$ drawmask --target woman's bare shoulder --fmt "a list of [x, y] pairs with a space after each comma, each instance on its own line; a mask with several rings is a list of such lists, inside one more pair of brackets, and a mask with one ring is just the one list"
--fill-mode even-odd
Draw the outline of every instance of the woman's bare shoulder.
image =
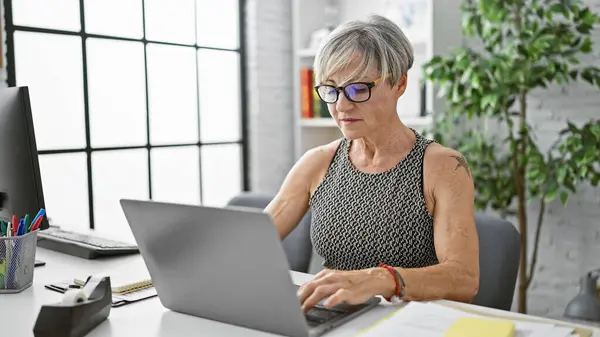
[[336, 152], [342, 140], [343, 139], [337, 139], [327, 144], [321, 145], [313, 148], [307, 151], [300, 160], [303, 161], [310, 162], [311, 166], [318, 167], [325, 164], [328, 166]]
[[329, 143], [315, 147], [307, 151], [302, 157], [297, 164], [305, 172], [305, 176], [308, 181], [310, 191], [312, 192], [324, 177], [334, 156], [337, 151], [340, 144], [343, 139], [338, 139]]
[[428, 146], [426, 150], [424, 159], [426, 168], [433, 170], [446, 170], [450, 167], [454, 168], [453, 164], [454, 165], [459, 164], [466, 164], [466, 160], [462, 154], [458, 151], [452, 148], [433, 142]]

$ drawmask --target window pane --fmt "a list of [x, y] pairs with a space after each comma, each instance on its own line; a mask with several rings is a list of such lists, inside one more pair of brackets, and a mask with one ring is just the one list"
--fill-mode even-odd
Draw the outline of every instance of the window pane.
[[202, 142], [231, 141], [236, 141], [240, 139], [240, 79], [239, 54], [236, 52], [200, 49], [198, 53], [199, 91], [200, 111], [200, 136]]
[[98, 232], [108, 234], [111, 238], [122, 239], [130, 242], [134, 239], [118, 200], [127, 198], [147, 200], [149, 196], [147, 149], [137, 150], [100, 151], [92, 153], [94, 212], [95, 228]]
[[86, 153], [80, 153], [57, 154], [47, 155], [40, 155], [39, 159], [41, 176], [44, 196], [48, 217], [52, 219], [52, 223], [64, 229], [80, 231], [89, 229], [89, 207]]
[[159, 41], [186, 44], [195, 44], [195, 23], [194, 0], [179, 0], [175, 1], [155, 0], [145, 0], [146, 38], [151, 41]]
[[80, 31], [80, 13], [79, 0], [15, 0], [11, 1], [13, 9], [13, 21], [14, 25], [18, 25], [61, 30], [76, 31]]
[[151, 150], [152, 186], [152, 196], [153, 200], [168, 202], [172, 202], [190, 204], [200, 204], [200, 177], [199, 150], [198, 146], [188, 146], [190, 147], [172, 148], [157, 148]]
[[85, 10], [85, 28], [87, 33], [104, 35], [128, 37], [141, 39], [143, 35], [142, 8], [142, 0], [86, 0], [84, 8]]
[[238, 144], [227, 144], [225, 145], [206, 145], [201, 147], [202, 192], [203, 196], [202, 205], [224, 207], [228, 201], [242, 191], [242, 186], [241, 146]]
[[239, 33], [238, 6], [239, 0], [222, 0], [218, 1], [202, 0], [196, 1], [197, 21], [197, 41], [198, 45], [203, 46], [216, 47], [234, 49], [239, 48]]
[[28, 86], [30, 90], [32, 109], [38, 150], [74, 148], [85, 148], [85, 127], [83, 93], [83, 83], [82, 46], [80, 37], [24, 32], [16, 31], [14, 35], [16, 83], [19, 86]]
[[147, 143], [146, 120], [145, 83], [144, 48], [141, 42], [114, 41], [103, 39], [88, 39], [87, 43], [90, 123], [91, 129], [91, 146], [96, 147], [142, 145]]
[[149, 89], [150, 122], [151, 130], [150, 135], [152, 144], [194, 143], [198, 141], [198, 123], [196, 71], [196, 49], [192, 47], [178, 47], [152, 44], [148, 44], [147, 50]]

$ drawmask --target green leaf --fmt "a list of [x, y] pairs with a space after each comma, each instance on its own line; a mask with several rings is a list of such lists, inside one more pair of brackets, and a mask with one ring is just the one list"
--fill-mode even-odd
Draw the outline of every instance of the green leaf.
[[586, 8], [585, 11], [585, 13], [583, 15], [583, 22], [588, 25], [592, 25], [598, 21], [598, 17], [593, 13]]
[[561, 191], [560, 194], [560, 200], [563, 205], [567, 205], [566, 204], [568, 200], [569, 196], [568, 192], [564, 191]]
[[565, 166], [561, 166], [557, 168], [557, 182], [560, 184], [562, 184], [567, 174], [567, 167]]
[[576, 80], [578, 75], [578, 71], [577, 70], [573, 70], [569, 72], [569, 77], [570, 75], [571, 79]]
[[548, 191], [544, 197], [544, 201], [546, 202], [550, 202], [554, 200], [556, 197], [558, 193], [558, 189], [555, 189]]
[[540, 7], [541, 8], [537, 8], [536, 13], [538, 17], [538, 18], [543, 19], [544, 17], [544, 9]]
[[555, 4], [550, 7], [550, 11], [554, 13], [562, 13], [563, 11], [563, 5], [559, 4]]
[[590, 38], [588, 38], [590, 37], [586, 38], [580, 47], [581, 52], [586, 53], [590, 53], [592, 50], [592, 42]]

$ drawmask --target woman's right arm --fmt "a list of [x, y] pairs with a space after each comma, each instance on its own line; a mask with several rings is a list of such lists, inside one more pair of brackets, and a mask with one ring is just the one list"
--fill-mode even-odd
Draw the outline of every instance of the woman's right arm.
[[308, 209], [310, 196], [322, 179], [326, 172], [337, 145], [333, 143], [309, 150], [302, 156], [292, 168], [286, 177], [279, 191], [271, 202], [267, 206], [264, 211], [271, 216], [282, 240], [296, 227]]

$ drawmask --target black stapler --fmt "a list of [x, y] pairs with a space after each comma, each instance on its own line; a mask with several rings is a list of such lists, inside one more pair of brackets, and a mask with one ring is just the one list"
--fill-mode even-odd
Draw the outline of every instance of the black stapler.
[[35, 337], [83, 337], [101, 323], [108, 318], [111, 309], [112, 299], [112, 295], [110, 277], [98, 277], [90, 276], [87, 280], [84, 286], [79, 289], [70, 289], [65, 293], [62, 301], [54, 304], [46, 305], [42, 306], [35, 323], [33, 330]]

